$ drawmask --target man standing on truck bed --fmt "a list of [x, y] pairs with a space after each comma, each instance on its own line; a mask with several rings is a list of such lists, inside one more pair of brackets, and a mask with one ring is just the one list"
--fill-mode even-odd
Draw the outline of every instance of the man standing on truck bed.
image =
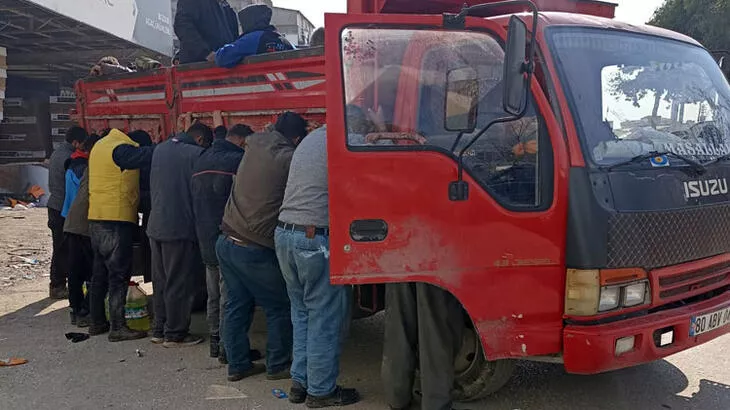
[[[133, 242], [138, 223], [139, 189], [139, 170], [123, 170], [114, 160], [114, 151], [121, 145], [138, 145], [123, 132], [113, 128], [95, 145], [90, 154], [88, 171], [89, 181], [89, 230], [94, 257], [94, 264], [89, 302], [91, 321], [89, 334], [93, 336], [104, 334], [111, 329], [108, 339], [112, 342], [145, 338], [147, 333], [129, 329], [125, 317], [125, 307], [129, 281], [132, 275], [133, 251]], [[105, 301], [108, 292], [109, 322], [106, 321]]]
[[226, 289], [220, 275], [218, 258], [216, 254], [215, 245], [220, 232], [220, 226], [236, 172], [243, 157], [246, 138], [254, 132], [247, 125], [237, 124], [229, 130], [225, 139], [216, 139], [211, 148], [205, 151], [196, 161], [191, 183], [196, 229], [203, 261], [206, 266], [207, 302], [207, 316], [210, 333], [210, 357], [226, 362], [225, 351], [220, 344], [220, 332], [223, 327], [222, 322], [226, 296]]
[[88, 136], [86, 130], [80, 127], [71, 127], [66, 131], [65, 140], [52, 154], [49, 161], [49, 186], [50, 196], [47, 203], [48, 213], [48, 226], [52, 233], [53, 253], [51, 263], [49, 293], [50, 299], [64, 299], [68, 297], [68, 293], [66, 284], [68, 273], [68, 266], [63, 234], [64, 219], [61, 214], [65, 199], [65, 164], [75, 150], [79, 148]]
[[198, 247], [191, 191], [191, 181], [196, 161], [213, 140], [213, 131], [206, 125], [196, 122], [188, 130], [158, 145], [153, 155], [151, 170], [151, 194], [152, 206], [147, 232], [152, 250], [152, 269], [155, 313], [152, 342], [168, 348], [189, 346], [201, 343], [203, 338], [189, 334], [190, 318], [194, 296], [203, 282], [203, 266]]
[[293, 361], [291, 369], [292, 383], [289, 401], [296, 403], [307, 402], [307, 406], [315, 408], [350, 405], [360, 401], [357, 390], [338, 387], [337, 382], [344, 325], [349, 319], [351, 303], [346, 286], [331, 286], [329, 271], [329, 225], [327, 159], [327, 137], [326, 126], [312, 132], [299, 146], [293, 156], [275, 238], [277, 255], [286, 283], [291, 305], [294, 334]]
[[[290, 304], [284, 279], [281, 273], [274, 248], [274, 234], [282, 202], [292, 156], [296, 146], [306, 135], [307, 122], [299, 115], [288, 111], [279, 117], [272, 132], [258, 133], [248, 137], [246, 151], [237, 172], [221, 225], [223, 233], [219, 238], [216, 247], [221, 270], [228, 292], [225, 317], [224, 342], [229, 364], [227, 377], [232, 382], [267, 371], [269, 380], [277, 380], [289, 378], [292, 344], [292, 326], [290, 314]], [[261, 306], [265, 310], [268, 333], [266, 355], [266, 366], [254, 363], [250, 356], [250, 343], [248, 335], [252, 320], [251, 311], [255, 305]]]
[[238, 22], [234, 11], [226, 0], [178, 0], [174, 23], [174, 30], [180, 42], [180, 49], [177, 55], [180, 64], [208, 61], [213, 61], [217, 50], [226, 44], [234, 42], [239, 36]]
[[232, 68], [242, 62], [246, 57], [254, 55], [291, 50], [295, 48], [284, 36], [277, 32], [275, 27], [271, 25], [272, 9], [265, 4], [249, 5], [239, 12], [239, 19], [244, 32], [239, 39], [223, 46], [216, 52], [215, 59], [216, 63], [219, 67]]

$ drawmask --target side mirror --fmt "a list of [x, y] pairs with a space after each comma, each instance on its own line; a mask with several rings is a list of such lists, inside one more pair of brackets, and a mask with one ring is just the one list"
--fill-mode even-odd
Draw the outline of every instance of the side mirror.
[[447, 79], [444, 128], [448, 131], [470, 133], [474, 131], [476, 127], [479, 101], [479, 88], [478, 75], [475, 69], [468, 67], [451, 70], [447, 73]]
[[517, 116], [521, 115], [524, 109], [528, 86], [526, 71], [526, 51], [527, 27], [525, 23], [518, 17], [512, 16], [509, 24], [506, 50], [504, 74], [504, 85], [503, 108], [506, 113]]

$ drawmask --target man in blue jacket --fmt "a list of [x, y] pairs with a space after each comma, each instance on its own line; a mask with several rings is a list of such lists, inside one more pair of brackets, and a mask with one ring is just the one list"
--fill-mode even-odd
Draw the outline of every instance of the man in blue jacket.
[[191, 184], [191, 189], [197, 236], [203, 260], [206, 266], [206, 278], [208, 299], [207, 315], [210, 332], [210, 357], [219, 358], [222, 363], [226, 361], [225, 351], [220, 347], [220, 331], [222, 327], [222, 312], [225, 301], [225, 288], [220, 276], [218, 260], [215, 249], [217, 239], [220, 234], [220, 226], [236, 172], [243, 157], [246, 138], [254, 132], [249, 126], [239, 124], [231, 128], [224, 139], [215, 139], [211, 148], [205, 151], [195, 162]]
[[258, 4], [245, 7], [238, 15], [243, 31], [243, 35], [233, 43], [225, 45], [217, 51], [215, 58], [216, 63], [219, 67], [232, 68], [242, 62], [246, 57], [254, 55], [291, 50], [296, 49], [284, 36], [277, 32], [275, 27], [271, 25], [272, 9], [266, 5]]

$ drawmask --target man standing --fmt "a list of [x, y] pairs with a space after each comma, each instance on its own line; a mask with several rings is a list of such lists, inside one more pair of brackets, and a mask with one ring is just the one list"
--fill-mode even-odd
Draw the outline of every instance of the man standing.
[[[122, 170], [113, 158], [113, 153], [117, 147], [125, 144], [136, 146], [137, 144], [121, 131], [113, 129], [94, 146], [90, 155], [88, 172], [89, 180], [89, 228], [94, 256], [94, 264], [89, 304], [92, 324], [89, 329], [89, 335], [102, 335], [111, 329], [108, 339], [112, 342], [145, 338], [148, 333], [128, 329], [125, 317], [125, 307], [129, 281], [132, 275], [132, 263], [133, 241], [138, 222], [139, 190], [139, 170]], [[110, 324], [106, 320], [104, 301], [108, 291], [109, 299], [109, 312]]]
[[422, 283], [386, 284], [385, 313], [385, 327], [382, 376], [385, 388], [387, 401], [392, 410], [409, 409], [411, 402], [416, 368], [420, 368], [421, 390], [421, 408], [425, 410], [452, 410], [451, 392], [454, 386], [454, 360], [461, 346], [464, 318], [460, 304], [456, 298], [447, 291], [433, 285]]
[[185, 132], [158, 145], [153, 154], [151, 170], [151, 193], [152, 207], [147, 230], [152, 251], [152, 274], [154, 294], [154, 318], [152, 342], [169, 348], [195, 345], [202, 342], [203, 338], [189, 334], [190, 318], [192, 306], [198, 287], [202, 282], [197, 276], [202, 275], [203, 267], [197, 242], [191, 190], [191, 181], [196, 161], [213, 140], [213, 132], [209, 127], [201, 123], [195, 123]]
[[191, 185], [197, 235], [203, 260], [206, 266], [206, 277], [208, 301], [207, 306], [207, 316], [210, 333], [210, 356], [225, 362], [225, 351], [219, 347], [223, 316], [219, 313], [225, 309], [225, 291], [224, 283], [220, 277], [219, 265], [214, 246], [220, 233], [220, 226], [235, 174], [243, 157], [247, 137], [253, 133], [252, 129], [245, 125], [235, 125], [228, 132], [225, 139], [216, 139], [211, 148], [203, 153], [196, 161]]
[[[216, 248], [222, 274], [228, 291], [223, 334], [229, 363], [228, 380], [235, 381], [267, 371], [270, 381], [288, 378], [292, 344], [292, 331], [290, 313], [290, 303], [274, 249], [274, 233], [283, 197], [292, 156], [296, 146], [306, 135], [307, 122], [300, 116], [288, 111], [279, 117], [272, 132], [255, 134], [247, 138], [246, 152], [237, 172], [231, 194], [226, 207], [221, 228], [223, 233], [218, 240]], [[252, 363], [248, 333], [252, 319], [251, 311], [256, 304], [265, 310], [268, 332], [266, 366]]]
[[174, 23], [174, 30], [180, 42], [180, 49], [177, 55], [181, 64], [208, 61], [214, 61], [215, 53], [220, 47], [233, 42], [239, 37], [239, 28], [236, 14], [226, 0], [178, 0]]
[[52, 233], [53, 252], [51, 264], [49, 294], [49, 298], [60, 300], [69, 297], [66, 285], [68, 273], [68, 267], [67, 258], [65, 254], [63, 226], [65, 221], [61, 214], [65, 199], [65, 191], [66, 177], [65, 164], [75, 150], [79, 148], [88, 136], [87, 131], [80, 127], [72, 127], [67, 130], [65, 137], [65, 142], [55, 149], [49, 160], [49, 186], [50, 196], [47, 203], [48, 213], [48, 226]]
[[349, 313], [350, 300], [346, 286], [335, 286], [330, 284], [329, 269], [329, 229], [326, 127], [313, 131], [294, 152], [275, 239], [277, 256], [286, 282], [292, 310], [292, 321], [294, 329], [293, 361], [291, 369], [292, 383], [290, 401], [296, 403], [307, 402], [307, 406], [315, 408], [350, 405], [359, 401], [359, 393], [354, 389], [346, 389], [337, 386], [342, 335]]

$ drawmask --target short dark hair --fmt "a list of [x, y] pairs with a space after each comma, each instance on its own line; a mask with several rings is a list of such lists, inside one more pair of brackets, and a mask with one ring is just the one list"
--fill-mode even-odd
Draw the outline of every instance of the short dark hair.
[[94, 146], [102, 137], [96, 134], [92, 134], [87, 137], [87, 138], [82, 145], [82, 151], [87, 152], [91, 152], [91, 151]]
[[287, 111], [279, 116], [274, 126], [274, 129], [292, 141], [296, 138], [304, 138], [307, 134], [307, 121], [299, 114]]
[[77, 126], [71, 126], [66, 132], [65, 137], [65, 141], [69, 143], [77, 142], [82, 144], [88, 137], [88, 133], [84, 128]]
[[238, 137], [245, 138], [254, 133], [253, 129], [249, 126], [244, 124], [235, 124], [228, 132], [228, 136], [233, 136]]
[[128, 134], [129, 138], [141, 146], [152, 146], [153, 144], [150, 134], [143, 130], [135, 130]]
[[310, 46], [312, 47], [323, 46], [325, 45], [325, 31], [324, 27], [320, 27], [315, 30], [312, 34], [310, 40]]
[[214, 140], [214, 134], [212, 129], [204, 123], [196, 122], [187, 130], [187, 135], [193, 138], [198, 137], [202, 137], [205, 142], [210, 143]]
[[221, 139], [225, 139], [228, 133], [228, 129], [224, 126], [219, 126], [214, 129], [214, 135], [215, 139], [219, 140]]
[[106, 128], [101, 131], [99, 135], [103, 138], [109, 135], [112, 130], [111, 128]]

